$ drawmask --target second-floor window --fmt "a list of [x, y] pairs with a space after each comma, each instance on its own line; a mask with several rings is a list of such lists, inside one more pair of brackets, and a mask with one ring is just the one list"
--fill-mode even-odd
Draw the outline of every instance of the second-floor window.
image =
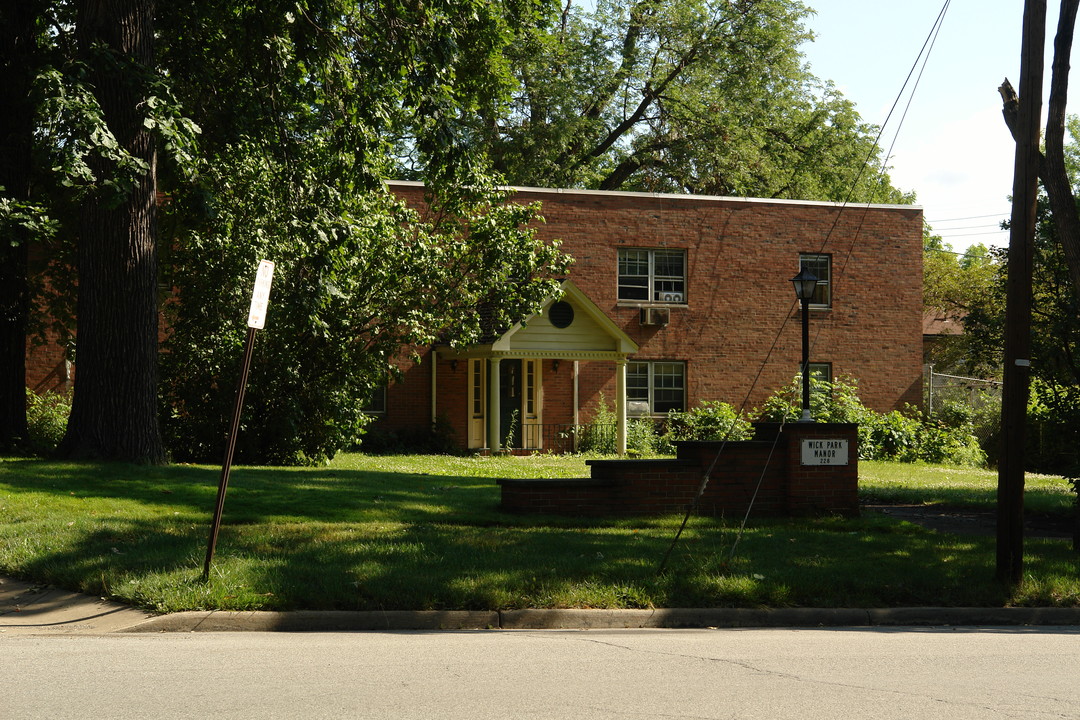
[[831, 256], [826, 254], [800, 254], [800, 270], [804, 269], [812, 273], [817, 279], [817, 286], [810, 306], [822, 308], [831, 307], [832, 303], [831, 286]]
[[651, 302], [678, 303], [686, 303], [686, 254], [684, 250], [619, 249], [618, 254], [618, 300], [625, 300]]

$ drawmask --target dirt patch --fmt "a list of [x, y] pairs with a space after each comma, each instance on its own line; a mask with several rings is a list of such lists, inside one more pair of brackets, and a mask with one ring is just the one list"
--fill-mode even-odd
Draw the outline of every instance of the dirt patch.
[[[996, 512], [975, 510], [937, 505], [863, 503], [861, 509], [865, 511], [877, 512], [942, 532], [957, 534], [991, 536], [996, 535]], [[1025, 536], [1033, 537], [1072, 539], [1074, 531], [1074, 521], [1072, 517], [1039, 513], [1026, 513], [1025, 518]]]

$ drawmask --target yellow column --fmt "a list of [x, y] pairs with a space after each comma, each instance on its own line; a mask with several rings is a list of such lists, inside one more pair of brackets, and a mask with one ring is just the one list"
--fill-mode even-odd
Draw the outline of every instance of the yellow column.
[[616, 406], [617, 428], [617, 452], [621, 455], [625, 455], [627, 446], [627, 386], [626, 379], [627, 361], [625, 357], [616, 360]]
[[499, 439], [501, 414], [500, 405], [500, 360], [492, 357], [489, 368], [489, 409], [487, 421], [487, 434], [489, 451], [493, 454], [498, 453], [500, 449], [500, 437]]

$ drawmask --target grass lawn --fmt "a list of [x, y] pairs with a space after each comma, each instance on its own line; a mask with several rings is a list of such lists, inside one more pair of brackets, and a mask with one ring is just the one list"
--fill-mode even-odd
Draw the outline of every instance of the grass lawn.
[[[574, 477], [588, 474], [580, 457], [500, 458], [344, 455], [328, 466], [317, 468], [234, 467], [210, 580], [201, 580], [220, 467], [178, 465], [161, 468], [0, 458], [0, 572], [105, 596], [164, 612], [191, 609], [488, 609], [576, 607], [822, 607], [1080, 605], [1079, 562], [1068, 541], [1027, 539], [1025, 583], [1011, 591], [994, 582], [995, 539], [941, 534], [875, 514], [856, 519], [772, 520], [752, 517], [740, 535], [741, 517], [691, 519], [663, 574], [657, 573], [682, 517], [599, 520], [510, 515], [500, 512], [496, 477]], [[995, 473], [968, 469], [861, 462], [861, 493], [870, 500], [992, 507], [996, 485]], [[1071, 511], [1072, 494], [1061, 478], [1030, 477], [1027, 506], [1051, 512]]]

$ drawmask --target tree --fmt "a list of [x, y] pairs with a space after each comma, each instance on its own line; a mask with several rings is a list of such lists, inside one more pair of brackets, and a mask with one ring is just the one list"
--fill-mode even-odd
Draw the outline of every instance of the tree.
[[[1048, 197], [1043, 192], [1039, 197], [1036, 232], [1032, 265], [1033, 270], [1032, 337], [1032, 375], [1051, 385], [1080, 385], [1080, 301], [1074, 291], [1069, 270], [1057, 231], [1056, 216], [1052, 213]], [[992, 249], [991, 254], [995, 259], [992, 280], [977, 297], [964, 321], [965, 329], [972, 340], [972, 349], [976, 357], [986, 363], [1000, 362], [1004, 333], [1005, 284], [1009, 270], [1007, 254], [1003, 249]]]
[[[504, 51], [511, 25], [529, 18], [533, 3], [442, 2], [374, 5], [338, 0], [157, 4], [147, 0], [39, 0], [38, 36], [53, 55], [35, 68], [34, 132], [39, 206], [52, 212], [58, 238], [78, 237], [79, 288], [76, 398], [63, 451], [70, 456], [159, 462], [164, 458], [157, 436], [154, 358], [158, 333], [158, 280], [174, 285], [179, 300], [164, 303], [175, 322], [168, 340], [168, 375], [163, 396], [173, 439], [197, 417], [203, 429], [215, 425], [214, 402], [193, 390], [213, 387], [231, 393], [235, 319], [242, 316], [254, 260], [268, 255], [279, 263], [274, 300], [282, 334], [262, 377], [270, 412], [260, 415], [275, 431], [246, 429], [254, 457], [287, 461], [318, 459], [354, 440], [363, 398], [387, 377], [389, 348], [399, 342], [464, 341], [480, 332], [475, 308], [483, 304], [493, 323], [516, 319], [552, 291], [566, 260], [524, 228], [536, 210], [502, 206], [478, 155], [463, 142], [464, 118], [506, 98]], [[380, 184], [391, 172], [394, 141], [404, 142], [423, 163], [436, 214], [424, 219], [406, 211]], [[167, 267], [160, 278], [155, 270], [159, 231]], [[47, 233], [24, 222], [36, 243]], [[3, 208], [27, 209], [5, 195]], [[58, 294], [75, 283], [52, 282]]]
[[36, 2], [17, 0], [4, 0], [0, 5], [0, 105], [6, 109], [0, 115], [0, 200], [0, 449], [8, 450], [24, 443], [28, 437], [25, 395], [25, 355], [29, 298], [27, 274], [29, 238], [31, 175], [31, 155], [34, 113], [30, 99], [37, 52]]
[[[924, 274], [923, 294], [925, 314], [962, 323], [977, 306], [981, 308], [997, 277], [997, 269], [995, 261], [988, 248], [981, 244], [972, 245], [962, 256], [927, 227], [924, 232], [923, 268]], [[944, 338], [929, 349], [927, 361], [935, 365], [939, 372], [964, 374], [979, 377], [997, 376], [1000, 372], [1000, 361], [994, 360], [987, 362], [985, 356], [972, 351], [972, 338], [966, 333]]]
[[[236, 450], [242, 462], [297, 463], [321, 461], [357, 441], [363, 424], [363, 401], [391, 376], [394, 356], [439, 341], [462, 343], [521, 318], [554, 292], [567, 260], [527, 229], [537, 209], [505, 204], [482, 169], [482, 158], [463, 141], [463, 117], [505, 93], [501, 55], [510, 37], [504, 7], [480, 1], [368, 6], [346, 0], [319, 2], [263, 2], [256, 8], [231, 3], [212, 7], [172, 4], [161, 13], [162, 59], [183, 110], [202, 128], [192, 179], [165, 177], [169, 201], [163, 208], [171, 244], [165, 272], [179, 299], [168, 306], [170, 331], [164, 348], [162, 397], [168, 443], [179, 459], [218, 459], [244, 334], [242, 326], [255, 265], [262, 256], [277, 262], [266, 330], [260, 334], [247, 392], [248, 411]], [[382, 186], [396, 141], [405, 142], [422, 162], [434, 212], [424, 218], [406, 208]]]
[[157, 415], [157, 326], [156, 141], [148, 126], [146, 107], [152, 103], [151, 81], [154, 75], [152, 0], [80, 0], [77, 4], [76, 33], [80, 61], [104, 123], [98, 143], [116, 152], [94, 154], [87, 164], [94, 177], [94, 188], [84, 196], [78, 224], [78, 291], [76, 357], [78, 377], [68, 427], [58, 452], [73, 459], [97, 458], [158, 463], [166, 461]]
[[885, 177], [863, 166], [878, 159], [873, 127], [862, 122], [852, 105], [831, 84], [818, 80], [808, 71], [798, 47], [813, 37], [802, 24], [812, 11], [800, 2], [773, 0], [718, 1], [714, 0], [599, 0], [591, 13], [573, 2], [538, 16], [534, 24], [524, 26], [506, 54], [516, 77], [510, 113], [497, 106], [483, 106], [470, 126], [474, 142], [488, 150], [496, 167], [513, 184], [816, 199], [892, 202], [904, 200]]

